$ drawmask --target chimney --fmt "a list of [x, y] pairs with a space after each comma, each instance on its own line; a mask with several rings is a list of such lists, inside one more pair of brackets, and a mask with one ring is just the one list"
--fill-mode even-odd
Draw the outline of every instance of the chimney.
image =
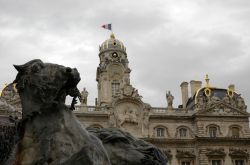
[[230, 84], [228, 87], [228, 89], [235, 91], [235, 85], [234, 84]]
[[188, 100], [189, 96], [188, 95], [188, 82], [182, 82], [180, 86], [181, 88], [182, 98], [182, 102], [183, 108], [186, 108], [186, 104]]
[[201, 88], [202, 86], [202, 82], [200, 81], [191, 80], [190, 82], [191, 92], [191, 97], [193, 97], [197, 90]]

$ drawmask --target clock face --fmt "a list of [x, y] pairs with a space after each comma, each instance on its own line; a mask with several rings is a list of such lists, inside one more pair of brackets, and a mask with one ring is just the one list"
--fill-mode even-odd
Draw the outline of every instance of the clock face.
[[111, 54], [113, 55], [112, 56], [113, 58], [117, 58], [118, 56], [119, 55], [115, 52]]

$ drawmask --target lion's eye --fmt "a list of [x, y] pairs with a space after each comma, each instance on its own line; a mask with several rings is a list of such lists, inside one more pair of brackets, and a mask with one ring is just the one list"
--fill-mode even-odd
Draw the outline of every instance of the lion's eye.
[[72, 69], [68, 67], [67, 66], [66, 71], [67, 73], [71, 73], [72, 71]]

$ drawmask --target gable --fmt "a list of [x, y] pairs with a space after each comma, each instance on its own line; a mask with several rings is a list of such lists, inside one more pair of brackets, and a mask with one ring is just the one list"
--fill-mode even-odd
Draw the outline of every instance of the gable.
[[222, 115], [225, 116], [250, 116], [248, 112], [238, 109], [230, 105], [223, 102], [220, 102], [216, 103], [212, 105], [208, 105], [205, 109], [199, 110], [199, 111], [194, 114], [196, 115], [201, 115], [218, 116]]

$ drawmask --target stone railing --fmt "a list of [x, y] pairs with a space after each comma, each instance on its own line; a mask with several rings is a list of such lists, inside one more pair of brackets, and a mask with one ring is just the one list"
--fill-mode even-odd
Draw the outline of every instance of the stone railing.
[[153, 113], [165, 113], [169, 110], [167, 108], [159, 107], [152, 107], [152, 109], [151, 109]]
[[75, 108], [74, 112], [79, 113], [84, 112], [82, 113], [87, 112], [91, 112], [89, 113], [94, 112], [103, 112], [107, 111], [107, 107], [93, 106], [78, 105], [76, 105]]
[[181, 114], [190, 112], [185, 109], [181, 108], [172, 108], [158, 107], [152, 107], [151, 112], [152, 113], [162, 113], [163, 114], [164, 113], [169, 114], [176, 113], [174, 114], [179, 114], [180, 113]]
[[[194, 112], [190, 112], [185, 109], [179, 108], [174, 108], [158, 107], [152, 107], [150, 111], [151, 114], [165, 114], [174, 115], [172, 114], [179, 115], [189, 115], [193, 113]], [[76, 105], [75, 108], [74, 113], [109, 113], [109, 107], [101, 106], [92, 106], [80, 105]]]

